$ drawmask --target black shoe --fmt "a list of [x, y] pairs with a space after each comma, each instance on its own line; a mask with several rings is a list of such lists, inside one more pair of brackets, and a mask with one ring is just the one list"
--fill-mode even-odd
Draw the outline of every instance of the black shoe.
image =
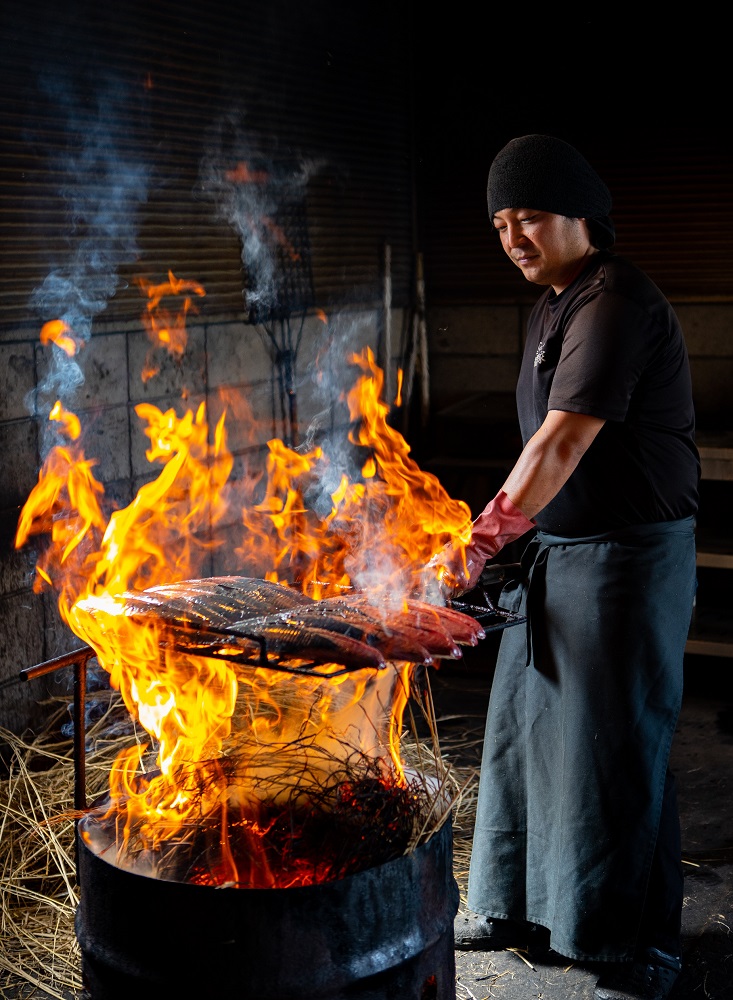
[[632, 962], [604, 973], [597, 982], [594, 993], [594, 1000], [665, 1000], [670, 996], [681, 971], [681, 963], [679, 959], [651, 947], [647, 952]]
[[528, 950], [536, 949], [540, 952], [549, 950], [549, 932], [544, 928], [530, 923], [491, 918], [468, 911], [457, 916], [454, 922], [454, 947], [460, 950], [478, 950], [495, 951], [513, 948]]
[[508, 947], [526, 947], [528, 934], [525, 926], [513, 921], [490, 918], [468, 911], [456, 916], [454, 923], [454, 940], [455, 948], [465, 950], [502, 950]]

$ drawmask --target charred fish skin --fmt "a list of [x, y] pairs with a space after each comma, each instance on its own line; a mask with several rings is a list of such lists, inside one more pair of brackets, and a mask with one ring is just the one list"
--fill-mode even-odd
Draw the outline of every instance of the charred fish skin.
[[312, 603], [312, 599], [291, 588], [261, 580], [244, 577], [212, 577], [156, 586], [142, 592], [150, 603], [158, 600], [170, 608], [174, 608], [187, 618], [198, 620], [205, 624], [207, 620], [222, 626], [229, 624], [233, 625], [282, 610], [294, 609]]
[[[201, 657], [210, 657], [255, 666], [270, 666], [271, 662], [264, 640], [251, 639], [241, 636], [232, 636], [203, 629], [188, 630], [164, 625], [160, 637], [160, 647], [173, 649], [181, 653]], [[279, 662], [279, 658], [275, 658], [275, 663]]]
[[[222, 616], [234, 618], [236, 612], [247, 615], [301, 609], [306, 606], [311, 610], [325, 604], [287, 585], [245, 576], [232, 575], [196, 579], [150, 588], [145, 593], [159, 594], [171, 598], [187, 598], [191, 600], [201, 597], [212, 599]], [[485, 632], [476, 620], [463, 613], [445, 606], [436, 605], [410, 598], [405, 603], [410, 614], [411, 624], [418, 628], [439, 625], [452, 636], [455, 641], [472, 644], [485, 637]], [[339, 603], [364, 610], [368, 609], [373, 612], [370, 616], [374, 621], [384, 621], [383, 608], [373, 605], [366, 593], [327, 599], [332, 611]]]
[[123, 593], [126, 614], [133, 614], [139, 617], [158, 618], [167, 623], [179, 625], [185, 628], [201, 628], [212, 627], [227, 628], [233, 619], [222, 614], [207, 601], [188, 597], [169, 597], [145, 591], [137, 593]]
[[395, 608], [392, 604], [376, 602], [364, 593], [354, 593], [317, 601], [286, 585], [240, 576], [225, 576], [182, 581], [122, 595], [126, 614], [145, 622], [161, 624], [169, 643], [184, 651], [231, 658], [240, 662], [267, 665], [287, 659], [340, 664], [351, 670], [367, 667], [382, 669], [389, 661], [431, 665], [435, 658], [461, 658], [461, 645], [475, 645], [485, 633], [478, 622], [461, 612], [408, 598]]
[[427, 622], [423, 621], [420, 626], [416, 625], [411, 616], [410, 610], [395, 609], [389, 606], [371, 603], [368, 595], [361, 593], [324, 599], [316, 603], [312, 610], [317, 612], [324, 608], [330, 614], [345, 616], [350, 619], [357, 615], [357, 620], [363, 618], [377, 626], [383, 627], [387, 634], [394, 636], [398, 635], [425, 647], [432, 657], [462, 658], [462, 652], [447, 629], [443, 627], [439, 621]]
[[387, 662], [379, 650], [353, 638], [323, 629], [296, 627], [278, 623], [268, 625], [257, 630], [257, 634], [264, 639], [267, 649], [282, 654], [306, 658], [318, 657], [320, 662], [336, 662], [351, 667], [370, 667], [380, 669], [386, 666]]
[[[381, 650], [339, 633], [289, 624], [281, 621], [257, 619], [251, 630], [197, 626], [193, 627], [168, 619], [159, 619], [162, 627], [161, 636], [162, 642], [190, 655], [211, 656], [264, 667], [284, 660], [306, 660], [322, 664], [333, 663], [343, 665], [351, 670], [364, 668], [381, 669], [388, 664]], [[147, 614], [142, 620], [150, 621]]]
[[[149, 620], [159, 620], [190, 649], [199, 641], [208, 646], [224, 646], [227, 642], [246, 654], [256, 658], [265, 652], [280, 657], [285, 656], [311, 658], [321, 662], [336, 662], [352, 668], [358, 666], [383, 668], [387, 661], [379, 645], [362, 641], [364, 633], [356, 635], [341, 627], [337, 621], [323, 616], [298, 617], [289, 612], [278, 612], [241, 617], [240, 612], [210, 596], [186, 586], [158, 587], [137, 594], [129, 593], [124, 596], [128, 613]], [[429, 655], [420, 649], [419, 663]]]
[[345, 635], [379, 649], [387, 659], [430, 665], [433, 661], [431, 651], [417, 638], [398, 631], [394, 631], [359, 610], [338, 605], [338, 598], [332, 602], [318, 602], [313, 606], [309, 606], [304, 612], [284, 612], [279, 616], [290, 623], [323, 629]]
[[223, 605], [228, 605], [250, 613], [265, 614], [280, 610], [287, 610], [314, 603], [314, 599], [291, 587], [285, 585], [250, 577], [236, 576], [220, 576], [216, 577], [196, 579], [149, 588], [145, 593], [155, 593], [171, 597], [184, 597], [205, 596], [219, 599]]
[[[127, 604], [139, 614], [157, 615], [165, 621], [183, 628], [198, 628], [249, 635], [258, 634], [273, 614], [292, 624], [342, 633], [381, 649], [388, 658], [429, 664], [434, 657], [458, 659], [462, 656], [458, 642], [475, 644], [477, 640], [463, 628], [455, 638], [430, 605], [416, 610], [408, 603], [407, 611], [371, 605], [367, 596], [353, 595], [316, 601], [306, 600], [304, 606], [298, 606], [291, 611], [273, 612], [268, 615], [241, 608], [239, 602], [221, 601], [219, 587], [190, 586], [186, 584], [151, 588], [145, 592], [125, 595]], [[455, 622], [467, 617], [456, 613], [450, 623], [455, 629]]]
[[247, 577], [233, 576], [212, 578], [223, 593], [233, 595], [237, 600], [250, 607], [267, 608], [272, 611], [292, 609], [315, 603], [314, 599], [294, 588], [286, 585]]

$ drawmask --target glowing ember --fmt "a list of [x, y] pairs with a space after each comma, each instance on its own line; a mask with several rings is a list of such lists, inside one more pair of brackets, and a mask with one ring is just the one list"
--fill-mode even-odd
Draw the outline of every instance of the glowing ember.
[[[341, 612], [337, 657], [320, 656], [318, 673], [308, 668], [308, 652], [281, 646], [278, 658], [268, 660], [274, 635], [294, 627], [291, 621], [226, 620], [227, 635], [184, 618], [171, 632], [170, 614], [143, 614], [139, 607], [155, 590], [199, 579], [211, 551], [224, 543], [216, 528], [233, 515], [232, 458], [226, 443], [226, 411], [210, 437], [204, 404], [180, 417], [145, 403], [135, 408], [150, 440], [147, 459], [163, 466], [157, 478], [143, 486], [127, 508], [104, 514], [104, 491], [84, 453], [79, 420], [57, 404], [50, 416], [67, 442], [51, 450], [19, 518], [16, 547], [35, 534], [48, 537], [35, 585], [56, 590], [62, 616], [75, 634], [91, 647], [133, 716], [151, 737], [151, 750], [137, 747], [120, 755], [110, 780], [110, 800], [83, 820], [82, 833], [95, 850], [116, 852], [116, 863], [159, 876], [246, 886], [294, 885], [338, 877], [359, 863], [359, 851], [352, 847], [348, 858], [321, 849], [334, 822], [376, 828], [387, 849], [402, 853], [412, 834], [420, 792], [403, 768], [398, 743], [418, 657], [407, 655], [408, 644], [432, 633], [436, 656], [457, 654], [454, 640], [426, 617], [410, 638], [410, 601], [438, 601], [438, 583], [425, 569], [449, 538], [470, 538], [469, 507], [448, 497], [435, 477], [418, 469], [403, 438], [387, 422], [389, 407], [381, 400], [382, 376], [369, 349], [350, 358], [360, 374], [348, 397], [352, 448], [363, 455], [360, 476], [353, 481], [344, 475], [330, 497], [330, 510], [317, 514], [304, 499], [328, 469], [328, 456], [320, 446], [303, 453], [271, 439], [257, 498], [237, 499], [242, 524], [236, 570], [290, 589], [300, 605], [326, 612], [328, 598], [365, 594], [370, 607]], [[150, 317], [165, 294], [184, 294], [202, 295], [204, 289], [171, 276], [167, 285], [147, 286]], [[339, 670], [349, 643], [368, 647], [378, 658], [373, 666]], [[178, 350], [177, 322], [150, 320], [150, 327], [174, 354]], [[377, 628], [402, 638], [402, 651], [374, 639]], [[306, 628], [322, 642], [325, 626], [309, 619]], [[335, 635], [337, 608], [330, 607], [331, 631]], [[353, 638], [357, 613], [362, 638]]]

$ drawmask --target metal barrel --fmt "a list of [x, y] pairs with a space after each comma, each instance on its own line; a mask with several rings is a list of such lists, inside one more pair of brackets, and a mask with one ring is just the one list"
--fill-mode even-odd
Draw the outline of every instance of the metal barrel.
[[452, 830], [450, 819], [427, 842], [402, 857], [331, 883], [284, 889], [221, 888], [166, 881], [128, 872], [94, 854], [78, 836], [77, 848], [80, 901], [76, 916], [76, 932], [81, 949], [85, 990], [91, 1000], [159, 1000], [166, 997], [195, 1000], [208, 996], [254, 1000], [449, 1000], [456, 998], [453, 923], [458, 907], [458, 889], [453, 875]]

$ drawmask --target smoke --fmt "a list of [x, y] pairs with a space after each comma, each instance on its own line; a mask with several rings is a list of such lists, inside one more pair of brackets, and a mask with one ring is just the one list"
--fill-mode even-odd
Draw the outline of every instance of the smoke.
[[[319, 305], [315, 300], [310, 267], [306, 203], [309, 182], [324, 167], [324, 160], [278, 156], [265, 148], [267, 139], [249, 140], [239, 112], [233, 112], [216, 122], [207, 138], [207, 151], [200, 162], [199, 187], [204, 196], [214, 201], [218, 215], [237, 233], [241, 242], [241, 257], [246, 279], [244, 299], [250, 322], [264, 326], [274, 347], [273, 362], [280, 367], [280, 379], [285, 384], [296, 368], [299, 338], [290, 338], [291, 318]], [[377, 325], [373, 314], [347, 312], [326, 317], [314, 334], [321, 348], [302, 379], [294, 379], [288, 386], [293, 392], [307, 389], [307, 401], [315, 413], [297, 449], [310, 451], [317, 443], [324, 455], [318, 475], [309, 481], [304, 498], [307, 507], [324, 520], [332, 514], [333, 498], [344, 478], [351, 483], [359, 483], [367, 454], [352, 439], [352, 427], [346, 399], [362, 370], [349, 362], [352, 355], [375, 341]], [[363, 516], [350, 529], [351, 554], [345, 564], [355, 586], [368, 591], [398, 580], [405, 556], [384, 538], [384, 510], [364, 508]], [[313, 315], [310, 324], [322, 322]]]
[[214, 123], [207, 137], [207, 151], [200, 162], [199, 187], [204, 196], [213, 200], [217, 214], [237, 233], [241, 242], [241, 258], [246, 274], [245, 304], [253, 322], [266, 322], [272, 319], [289, 317], [314, 305], [305, 201], [309, 180], [323, 165], [316, 159], [277, 156], [264, 148], [268, 140], [262, 139], [257, 148], [244, 129], [241, 112], [231, 111]]
[[[362, 470], [367, 459], [371, 457], [369, 449], [354, 443], [358, 421], [352, 421], [346, 399], [364, 372], [362, 366], [351, 362], [352, 357], [375, 340], [374, 314], [343, 312], [329, 317], [328, 332], [323, 338], [316, 363], [308, 368], [310, 398], [313, 405], [323, 405], [309, 425], [305, 440], [309, 450], [318, 444], [324, 455], [323, 472], [309, 484], [305, 499], [306, 505], [324, 519], [332, 514], [333, 496], [344, 477], [351, 483], [363, 482]], [[391, 594], [396, 606], [407, 595], [408, 585], [404, 553], [385, 530], [386, 505], [391, 501], [383, 496], [364, 503], [358, 520], [349, 527], [350, 553], [344, 564], [354, 587], [367, 593]]]
[[350, 418], [346, 399], [361, 373], [361, 368], [350, 363], [350, 357], [373, 339], [374, 324], [373, 317], [369, 313], [359, 314], [344, 312], [331, 315], [320, 339], [320, 347], [314, 364], [309, 366], [304, 377], [308, 382], [308, 392], [311, 404], [316, 411], [305, 433], [305, 445], [308, 450], [319, 444], [327, 457], [328, 473], [321, 483], [324, 495], [318, 503], [327, 512], [331, 494], [345, 474], [352, 482], [359, 478], [364, 456], [359, 453], [349, 439]]
[[[58, 191], [67, 206], [69, 257], [53, 268], [32, 295], [30, 305], [42, 320], [61, 319], [82, 344], [90, 339], [94, 318], [104, 311], [121, 286], [119, 267], [135, 260], [139, 253], [136, 239], [138, 207], [147, 200], [149, 168], [130, 152], [130, 114], [136, 106], [128, 87], [118, 79], [95, 80], [92, 98], [63, 73], [41, 77], [39, 88], [52, 105], [66, 137], [65, 150], [49, 153], [49, 167], [62, 179]], [[52, 348], [49, 370], [37, 388], [36, 408], [72, 392], [85, 381], [78, 360]]]

